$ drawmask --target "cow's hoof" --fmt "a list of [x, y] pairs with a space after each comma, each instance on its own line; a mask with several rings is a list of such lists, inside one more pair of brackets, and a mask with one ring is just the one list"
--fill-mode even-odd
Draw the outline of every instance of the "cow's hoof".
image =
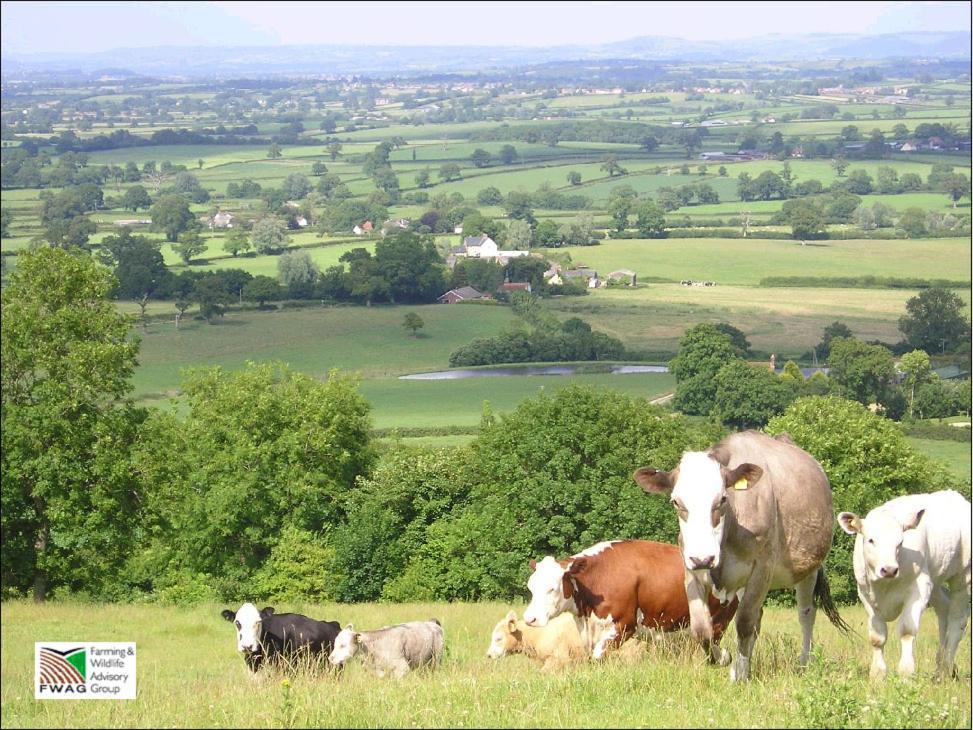
[[870, 670], [870, 679], [877, 681], [885, 680], [886, 675], [886, 670], [884, 667], [880, 667], [872, 666]]
[[730, 652], [724, 649], [720, 648], [719, 650], [720, 652], [716, 660], [717, 665], [722, 667], [729, 666], [732, 662], [732, 656]]

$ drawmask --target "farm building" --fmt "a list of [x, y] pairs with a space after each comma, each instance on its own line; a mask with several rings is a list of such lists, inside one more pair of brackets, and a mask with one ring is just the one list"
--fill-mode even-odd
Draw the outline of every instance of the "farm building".
[[232, 228], [235, 218], [232, 213], [220, 211], [211, 218], [208, 223], [209, 228]]
[[525, 291], [529, 293], [532, 291], [530, 282], [506, 282], [501, 284], [497, 291], [509, 294], [518, 291]]
[[627, 280], [627, 285], [634, 287], [637, 282], [637, 273], [628, 269], [619, 269], [608, 274], [607, 278], [607, 282]]
[[466, 286], [450, 290], [437, 298], [437, 302], [447, 304], [451, 304], [464, 301], [483, 299], [488, 297], [471, 286]]

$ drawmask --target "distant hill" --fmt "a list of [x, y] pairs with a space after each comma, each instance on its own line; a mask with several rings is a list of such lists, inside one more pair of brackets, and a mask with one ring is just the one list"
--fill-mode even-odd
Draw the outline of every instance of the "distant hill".
[[439, 72], [472, 72], [565, 61], [624, 59], [648, 61], [704, 62], [881, 59], [885, 58], [961, 60], [971, 58], [971, 35], [969, 31], [947, 32], [915, 32], [874, 35], [844, 34], [765, 35], [749, 39], [694, 41], [671, 37], [645, 36], [608, 44], [538, 48], [503, 46], [344, 46], [330, 45], [246, 47], [163, 47], [143, 49], [119, 49], [91, 54], [45, 54], [8, 56], [2, 59], [4, 79], [44, 72], [79, 72], [87, 74], [110, 67], [119, 76], [119, 59], [124, 59], [125, 71], [136, 74], [190, 76], [255, 76], [291, 74], [385, 75]]

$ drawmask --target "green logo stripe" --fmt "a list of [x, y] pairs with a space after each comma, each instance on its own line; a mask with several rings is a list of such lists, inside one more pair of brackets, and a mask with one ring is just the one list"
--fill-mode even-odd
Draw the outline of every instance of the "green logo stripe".
[[83, 649], [79, 649], [64, 658], [78, 671], [82, 678], [86, 681], [86, 651]]

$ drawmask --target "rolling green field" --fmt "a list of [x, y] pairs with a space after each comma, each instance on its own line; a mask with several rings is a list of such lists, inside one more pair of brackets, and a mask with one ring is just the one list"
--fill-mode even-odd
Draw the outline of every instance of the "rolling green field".
[[917, 241], [899, 240], [837, 240], [815, 241], [803, 246], [797, 241], [786, 239], [691, 239], [672, 238], [652, 240], [638, 239], [604, 241], [599, 246], [565, 248], [560, 250], [569, 252], [575, 264], [587, 264], [603, 275], [620, 268], [630, 268], [642, 277], [658, 277], [678, 281], [685, 279], [716, 281], [717, 285], [757, 285], [762, 278], [772, 276], [810, 276], [827, 277], [872, 275], [877, 276], [933, 278], [968, 280], [971, 263], [971, 247], [969, 239], [954, 238]]
[[[267, 361], [279, 359], [289, 363], [294, 369], [321, 377], [333, 368], [358, 372], [368, 379], [444, 368], [452, 351], [477, 336], [492, 336], [513, 319], [510, 310], [504, 307], [468, 305], [425, 305], [412, 307], [319, 307], [267, 312], [251, 311], [229, 314], [220, 323], [213, 325], [191, 320], [182, 324], [178, 332], [171, 323], [152, 323], [148, 333], [138, 333], [142, 340], [139, 367], [134, 377], [135, 395], [161, 394], [179, 388], [179, 370], [184, 367], [218, 365], [227, 368], [241, 368], [247, 360]], [[426, 323], [419, 337], [411, 337], [401, 326], [406, 311], [416, 311]]]
[[651, 400], [674, 391], [675, 379], [670, 374], [600, 374], [561, 376], [556, 375], [481, 377], [457, 380], [425, 381], [390, 379], [371, 379], [362, 381], [361, 392], [373, 405], [373, 419], [375, 428], [438, 428], [454, 426], [474, 427], [479, 425], [484, 401], [489, 402], [491, 411], [496, 415], [512, 411], [523, 399], [574, 385], [596, 386]]
[[[931, 679], [937, 641], [934, 616], [926, 611], [916, 643], [917, 677], [905, 683], [893, 675], [883, 683], [870, 682], [867, 675], [871, 651], [865, 638], [865, 612], [858, 606], [840, 609], [859, 637], [842, 637], [818, 614], [815, 656], [806, 674], [797, 672], [800, 632], [795, 610], [767, 607], [754, 653], [753, 680], [745, 685], [730, 684], [727, 669], [709, 666], [686, 632], [672, 633], [659, 642], [635, 642], [615, 656], [546, 673], [524, 655], [492, 660], [485, 655], [493, 627], [509, 607], [499, 603], [277, 605], [278, 611], [291, 610], [368, 629], [403, 621], [436, 617], [444, 627], [446, 646], [442, 667], [415, 672], [400, 680], [375, 678], [361, 664], [352, 664], [337, 679], [324, 668], [300, 671], [290, 677], [266, 669], [252, 679], [236, 651], [234, 629], [218, 615], [225, 605], [177, 607], [9, 602], [3, 605], [0, 721], [8, 727], [480, 727], [970, 727], [970, 640], [964, 637], [957, 658], [960, 679], [938, 682]], [[106, 702], [34, 701], [34, 641], [84, 641], [135, 641], [138, 655], [136, 700]], [[889, 639], [885, 660], [894, 668], [899, 652], [897, 639]], [[729, 629], [723, 645], [734, 648], [734, 631]]]
[[908, 442], [928, 456], [945, 465], [952, 472], [969, 484], [973, 470], [971, 463], [971, 447], [969, 442], [961, 442], [907, 437]]

